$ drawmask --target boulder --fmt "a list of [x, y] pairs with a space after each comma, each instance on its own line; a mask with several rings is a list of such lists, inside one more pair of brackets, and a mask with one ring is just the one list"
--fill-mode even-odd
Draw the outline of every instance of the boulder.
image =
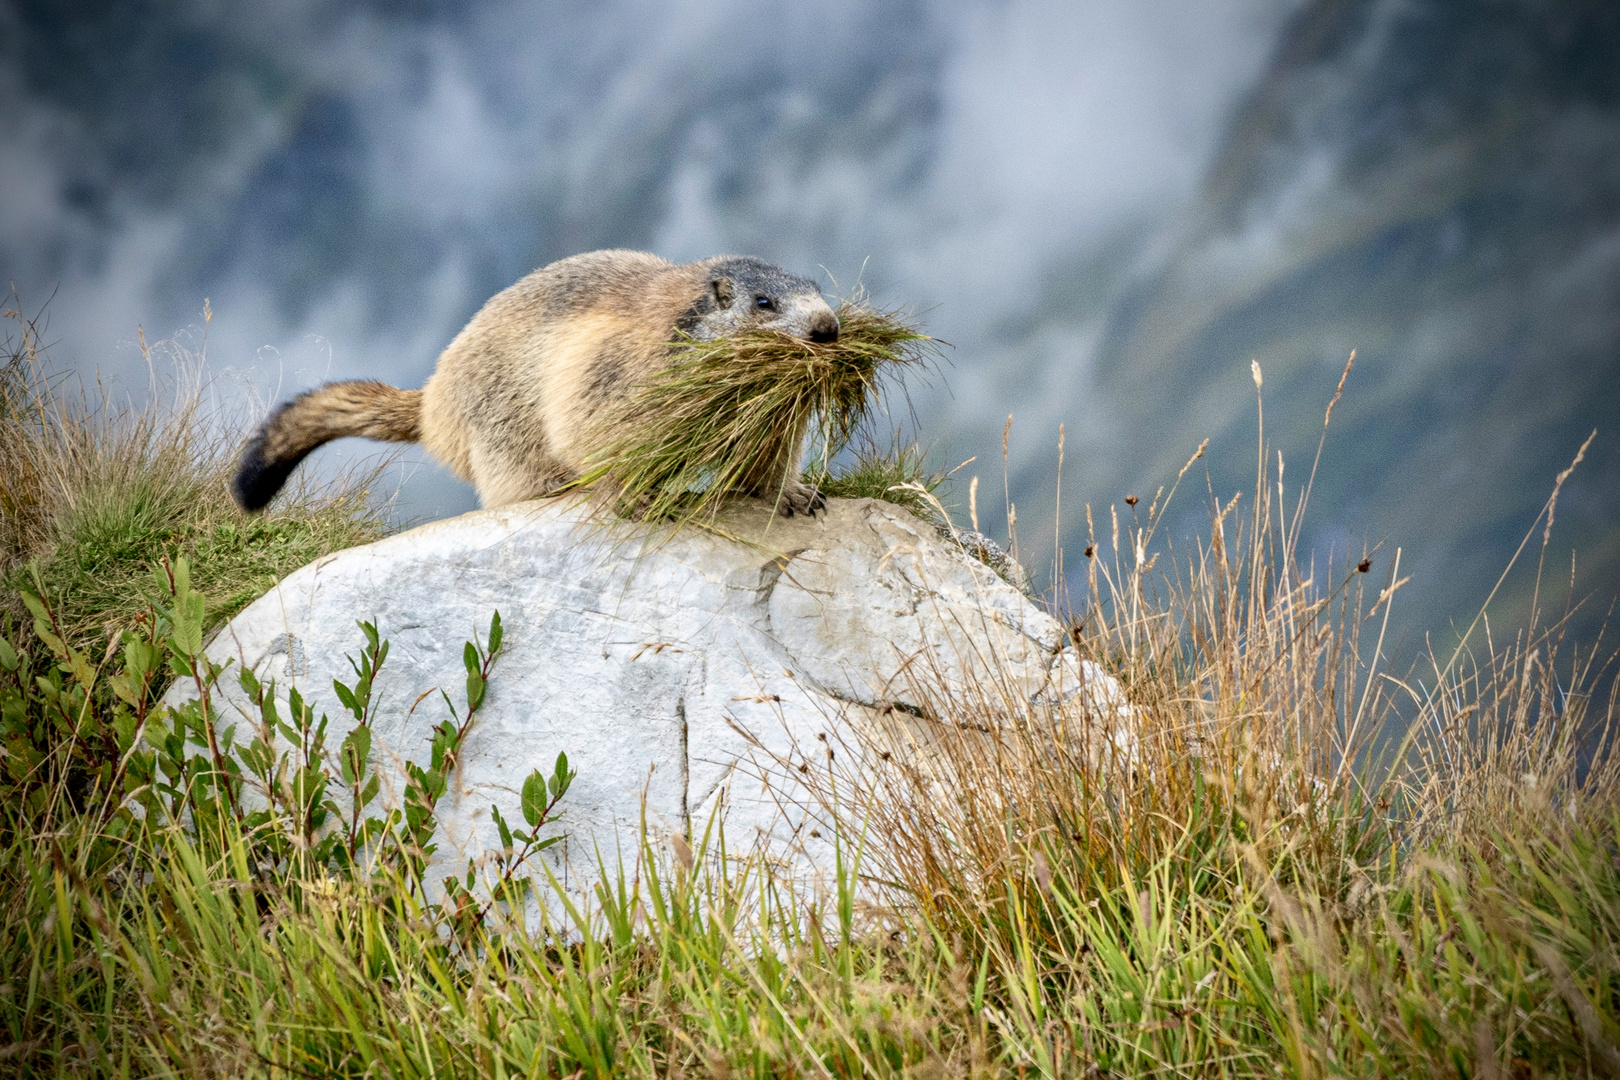
[[[655, 841], [721, 824], [731, 853], [755, 849], [800, 871], [823, 872], [833, 864], [825, 803], [805, 778], [826, 775], [835, 753], [849, 769], [884, 738], [885, 723], [948, 723], [937, 702], [968, 698], [991, 681], [1014, 717], [1081, 693], [1113, 703], [1118, 685], [1064, 651], [1060, 625], [966, 550], [902, 508], [875, 500], [832, 500], [819, 518], [778, 519], [753, 503], [734, 510], [713, 530], [668, 531], [601, 523], [583, 500], [560, 498], [471, 513], [330, 555], [292, 574], [223, 627], [206, 650], [213, 661], [247, 666], [284, 698], [292, 686], [331, 720], [326, 745], [336, 748], [354, 721], [333, 694], [333, 680], [354, 681], [349, 661], [364, 644], [356, 621], [373, 621], [392, 648], [377, 681], [372, 757], [384, 779], [382, 803], [399, 803], [405, 760], [425, 761], [433, 727], [449, 715], [439, 691], [464, 702], [464, 642], [481, 639], [498, 609], [505, 639], [449, 791], [440, 802], [437, 863], [447, 873], [462, 871], [500, 843], [490, 806], [520, 824], [520, 787], [532, 769], [549, 772], [559, 750], [578, 771], [556, 829], [567, 838], [543, 855], [569, 890], [589, 891], [600, 858], [634, 862], [644, 826]], [[249, 707], [233, 675], [219, 680], [224, 713]], [[182, 701], [190, 687], [177, 684], [170, 696]]]

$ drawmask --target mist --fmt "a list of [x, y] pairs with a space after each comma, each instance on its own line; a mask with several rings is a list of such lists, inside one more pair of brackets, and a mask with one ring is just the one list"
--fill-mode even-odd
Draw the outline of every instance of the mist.
[[[200, 2], [165, 16], [130, 12], [72, 32], [27, 9], [6, 13], [0, 259], [26, 307], [46, 301], [56, 361], [138, 380], [135, 327], [159, 337], [198, 322], [205, 296], [214, 311], [208, 354], [267, 402], [329, 379], [362, 375], [415, 386], [429, 373], [438, 351], [487, 297], [536, 266], [581, 250], [623, 245], [686, 260], [728, 251], [752, 253], [820, 278], [831, 291], [864, 283], [881, 302], [924, 313], [929, 330], [955, 343], [954, 369], [918, 400], [928, 418], [956, 415], [970, 398], [998, 417], [1021, 404], [1015, 373], [1001, 371], [995, 327], [1025, 306], [1051, 264], [1162, 218], [1193, 189], [1236, 97], [1257, 77], [1286, 6], [1241, 0], [1186, 9], [1173, 3], [830, 4], [775, 14], [747, 4], [499, 4], [407, 14], [359, 4], [273, 5], [248, 17]], [[399, 495], [407, 516], [436, 516], [472, 507], [471, 494], [420, 465]], [[79, 60], [94, 69], [120, 51], [133, 86], [106, 72], [99, 87], [66, 90], [69, 74], [38, 75], [69, 37], [91, 38]], [[189, 93], [171, 84], [176, 54], [200, 76]]]

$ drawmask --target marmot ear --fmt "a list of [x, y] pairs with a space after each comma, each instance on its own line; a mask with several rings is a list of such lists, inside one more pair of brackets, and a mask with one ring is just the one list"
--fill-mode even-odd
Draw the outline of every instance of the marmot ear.
[[722, 276], [712, 280], [711, 286], [715, 300], [721, 307], [729, 307], [734, 299], [734, 287], [730, 278]]

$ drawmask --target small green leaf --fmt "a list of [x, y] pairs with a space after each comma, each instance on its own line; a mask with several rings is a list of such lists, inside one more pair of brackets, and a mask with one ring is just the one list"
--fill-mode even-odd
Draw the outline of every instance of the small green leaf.
[[118, 674], [110, 677], [108, 682], [117, 698], [133, 707], [139, 707], [140, 697], [138, 690], [139, 684], [127, 675]]
[[164, 750], [170, 733], [158, 716], [148, 717], [143, 736], [144, 740], [157, 750]]
[[295, 799], [306, 814], [315, 807], [325, 787], [325, 777], [317, 770], [308, 766], [299, 769], [294, 779]]
[[121, 711], [114, 719], [112, 725], [114, 730], [118, 748], [120, 753], [127, 753], [132, 744], [136, 726], [136, 719], [134, 715], [126, 711]]
[[150, 642], [136, 637], [132, 634], [126, 634], [124, 651], [125, 665], [128, 670], [145, 673], [155, 671], [160, 659], [160, 650]]
[[278, 709], [273, 691], [274, 686], [272, 681], [270, 692], [264, 696], [260, 711], [263, 721], [274, 729], [280, 724]]
[[339, 680], [333, 680], [334, 692], [341, 702], [358, 720], [363, 716], [363, 709], [350, 689]]
[[435, 729], [430, 745], [431, 763], [433, 770], [442, 770], [449, 756], [459, 748], [460, 740], [457, 726], [450, 721], [444, 721]]
[[357, 726], [345, 738], [341, 747], [340, 764], [344, 780], [351, 785], [355, 784], [364, 773], [371, 746], [371, 730], [364, 726]]
[[435, 803], [447, 790], [448, 780], [442, 772], [436, 770], [423, 773], [423, 789]]
[[480, 672], [481, 662], [475, 643], [469, 641], [464, 644], [464, 666], [470, 676]]
[[41, 616], [35, 618], [34, 623], [35, 634], [51, 651], [54, 656], [61, 657], [65, 651], [65, 646], [61, 639], [51, 631], [49, 623], [46, 618]]
[[95, 680], [94, 672], [83, 652], [79, 650], [69, 648], [67, 652], [68, 667], [76, 682], [87, 691], [93, 688]]
[[521, 808], [525, 821], [532, 827], [537, 827], [543, 823], [548, 802], [546, 781], [539, 770], [533, 770], [524, 782], [521, 797]]
[[559, 752], [550, 784], [551, 796], [554, 801], [560, 799], [566, 792], [577, 774], [575, 770], [570, 770], [565, 752]]
[[509, 827], [500, 813], [497, 806], [491, 805], [491, 816], [497, 825], [501, 838], [503, 850], [509, 850], [513, 848], [513, 837]]
[[493, 614], [488, 640], [488, 654], [493, 657], [500, 649], [503, 638], [503, 630], [500, 615], [497, 609]]
[[178, 587], [178, 576], [177, 572], [177, 591], [172, 616], [171, 646], [184, 656], [194, 657], [201, 652], [205, 611], [203, 596], [189, 591], [189, 586], [182, 592]]

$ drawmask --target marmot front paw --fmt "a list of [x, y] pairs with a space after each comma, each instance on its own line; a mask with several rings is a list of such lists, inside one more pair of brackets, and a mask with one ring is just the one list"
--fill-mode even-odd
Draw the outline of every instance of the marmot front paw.
[[793, 517], [797, 512], [813, 517], [818, 510], [825, 510], [825, 498], [814, 486], [801, 482], [789, 482], [784, 488], [777, 505], [777, 512], [784, 517]]

